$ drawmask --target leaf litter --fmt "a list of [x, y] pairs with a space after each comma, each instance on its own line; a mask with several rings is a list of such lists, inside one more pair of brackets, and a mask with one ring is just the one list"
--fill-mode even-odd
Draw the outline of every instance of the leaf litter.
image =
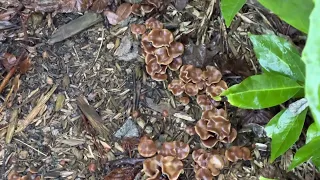
[[[170, 96], [164, 84], [153, 81], [146, 76], [137, 41], [129, 35], [128, 23], [140, 23], [152, 16], [163, 22], [185, 44], [186, 52], [184, 59], [188, 63], [201, 67], [208, 64], [217, 66], [223, 73], [229, 85], [237, 83], [246, 77], [259, 71], [248, 37], [247, 32], [258, 33], [269, 31], [282, 32], [283, 22], [277, 20], [266, 11], [250, 1], [247, 8], [248, 13], [242, 12], [237, 16], [229, 29], [224, 28], [218, 4], [206, 1], [190, 0], [176, 0], [143, 16], [128, 13], [130, 5], [111, 0], [85, 0], [45, 1], [31, 0], [21, 1], [25, 9], [19, 10], [20, 2], [12, 0], [10, 4], [6, 1], [2, 2], [0, 27], [5, 29], [0, 36], [2, 63], [4, 67], [1, 71], [2, 83], [6, 81], [1, 91], [1, 105], [6, 104], [0, 115], [0, 162], [4, 168], [0, 169], [3, 179], [16, 177], [36, 179], [45, 178], [104, 179], [143, 179], [141, 162], [145, 160], [137, 154], [137, 139], [129, 139], [148, 134], [161, 142], [177, 140], [188, 142], [193, 149], [201, 148], [200, 140], [195, 136], [188, 135], [184, 130], [187, 126], [192, 126], [200, 117], [199, 111], [194, 103], [185, 106]], [[312, 168], [308, 163], [305, 168], [289, 174], [283, 168], [290, 155], [286, 156], [279, 162], [268, 165], [269, 150], [254, 150], [255, 156], [253, 161], [235, 163], [219, 175], [218, 179], [256, 179], [260, 175], [270, 178], [289, 179], [312, 179]], [[270, 117], [268, 112], [243, 112], [239, 115], [234, 108], [227, 107], [231, 122], [237, 130], [244, 129], [234, 143], [245, 145], [269, 146], [270, 142], [262, 133], [260, 124], [265, 124]], [[48, 13], [37, 21], [23, 21], [16, 15], [21, 12], [28, 15], [33, 11]], [[187, 158], [185, 171], [179, 179], [194, 179], [194, 173], [190, 167], [192, 163]], [[7, 50], [22, 47], [33, 47], [26, 61], [22, 52], [18, 54]], [[105, 15], [91, 13], [77, 14], [87, 10]], [[296, 39], [299, 34], [291, 33], [292, 39]], [[16, 70], [12, 71], [16, 64], [22, 64]], [[137, 117], [133, 117], [134, 110], [139, 112]], [[24, 30], [19, 22], [26, 22]], [[127, 3], [139, 3], [128, 0]], [[168, 112], [169, 116], [164, 116], [164, 112]], [[108, 44], [115, 45], [108, 49]], [[109, 24], [102, 21], [108, 19]], [[103, 30], [105, 34], [101, 36]]]

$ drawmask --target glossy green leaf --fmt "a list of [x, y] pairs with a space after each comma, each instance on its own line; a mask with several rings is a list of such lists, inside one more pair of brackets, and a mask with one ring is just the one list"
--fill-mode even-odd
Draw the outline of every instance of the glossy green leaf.
[[315, 138], [311, 141], [298, 150], [295, 155], [291, 163], [288, 168], [289, 172], [290, 171], [297, 166], [313, 157], [314, 156], [318, 157], [320, 149], [320, 137], [316, 137], [318, 138]]
[[224, 17], [226, 26], [228, 27], [230, 26], [233, 19], [236, 14], [242, 7], [245, 4], [246, 0], [222, 0], [221, 3], [221, 10], [223, 17]]
[[259, 180], [277, 180], [275, 179], [266, 178], [261, 176], [260, 175]]
[[311, 159], [313, 164], [315, 165], [318, 170], [320, 170], [320, 154], [316, 154], [311, 158], [313, 159]]
[[319, 31], [320, 27], [320, 23], [319, 19], [320, 15], [320, 0], [315, 0], [315, 7], [310, 16], [310, 26], [308, 38], [304, 49], [302, 54], [302, 58], [306, 65], [306, 75], [305, 90], [305, 94], [309, 104], [309, 106], [313, 115], [314, 121], [320, 129], [320, 77], [319, 79], [320, 71], [320, 36]]
[[274, 14], [278, 15], [281, 19], [285, 21], [289, 24], [296, 28], [305, 33], [308, 33], [309, 23], [309, 16], [313, 8], [313, 5], [312, 0], [258, 0], [262, 5], [271, 10]]
[[306, 143], [308, 143], [313, 139], [317, 137], [320, 137], [320, 130], [314, 122], [313, 124], [311, 124], [308, 128], [306, 136]]
[[276, 125], [273, 129], [272, 139], [271, 146], [271, 161], [273, 161], [278, 157], [283, 154], [298, 140], [302, 130], [305, 119], [307, 113], [307, 109], [306, 109], [299, 114], [298, 115], [294, 115], [288, 108], [280, 117]]
[[227, 90], [222, 93], [221, 96], [227, 96], [229, 102], [233, 105], [241, 108], [252, 109], [260, 109], [274, 106], [282, 103], [286, 101], [295, 95], [299, 90], [304, 88], [292, 79], [281, 75], [266, 73], [268, 74], [256, 75], [249, 77], [239, 84], [235, 85], [231, 87]]
[[299, 81], [304, 82], [305, 78], [305, 66], [303, 61], [301, 60], [299, 51], [297, 50], [295, 46], [283, 38], [272, 34], [266, 34], [264, 35], [249, 35], [250, 39], [253, 44], [254, 51], [260, 64], [266, 71], [271, 72], [275, 72], [292, 78]]
[[266, 133], [269, 138], [272, 138], [273, 133], [276, 126], [278, 122], [278, 121], [281, 116], [285, 111], [285, 110], [286, 109], [282, 110], [273, 117], [268, 123], [265, 127], [265, 129]]

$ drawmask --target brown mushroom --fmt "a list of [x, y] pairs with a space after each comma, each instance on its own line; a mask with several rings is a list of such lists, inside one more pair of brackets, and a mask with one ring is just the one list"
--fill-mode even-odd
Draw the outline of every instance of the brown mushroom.
[[176, 141], [175, 144], [176, 158], [180, 160], [184, 159], [189, 155], [190, 149], [189, 145], [187, 143], [181, 142]]
[[216, 68], [213, 66], [206, 66], [206, 71], [203, 71], [202, 77], [206, 82], [207, 86], [209, 86], [214, 83], [218, 83], [221, 80], [222, 76], [221, 72]]
[[210, 110], [206, 110], [202, 112], [202, 114], [201, 118], [204, 119], [211, 119], [215, 116], [222, 116], [226, 118], [227, 118], [227, 114], [225, 110], [223, 109], [218, 109], [214, 108]]
[[231, 130], [231, 123], [225, 118], [221, 116], [214, 116], [208, 121], [207, 126], [207, 130], [213, 133], [217, 134], [219, 140], [221, 140], [223, 139], [229, 135]]
[[151, 59], [148, 63], [147, 65], [146, 63], [146, 71], [149, 75], [153, 75], [160, 72], [162, 69], [161, 64], [160, 66], [154, 58], [152, 61]]
[[206, 147], [207, 148], [211, 148], [215, 146], [219, 140], [218, 140], [216, 136], [210, 136], [209, 138], [205, 140], [201, 140], [202, 145]]
[[176, 155], [176, 149], [175, 151], [176, 142], [174, 141], [170, 142], [164, 142], [161, 147], [158, 151], [158, 154], [164, 156], [171, 156], [175, 157]]
[[161, 165], [161, 160], [162, 162], [163, 157], [159, 155], [156, 156], [152, 158], [149, 158], [143, 161], [143, 170], [146, 175], [149, 176], [148, 180], [155, 180], [159, 179], [162, 173], [161, 173], [160, 169]]
[[197, 162], [200, 156], [201, 155], [205, 153], [208, 153], [203, 149], [196, 149], [198, 150], [194, 150], [192, 153], [192, 159], [196, 162]]
[[145, 59], [145, 64], [149, 64], [153, 59], [156, 63], [156, 57], [152, 54], [146, 54]]
[[188, 71], [188, 75], [193, 83], [198, 83], [202, 81], [202, 70], [199, 68], [194, 67], [192, 68], [191, 68], [185, 71]]
[[186, 84], [185, 85], [185, 93], [190, 96], [194, 96], [198, 94], [199, 91], [196, 84], [192, 83], [188, 83]]
[[164, 29], [153, 29], [148, 35], [148, 40], [152, 43], [154, 47], [158, 48], [166, 46], [166, 47], [170, 46], [170, 45], [173, 41], [174, 40], [173, 35], [170, 30]]
[[149, 54], [153, 54], [156, 49], [157, 48], [153, 47], [152, 43], [146, 40], [144, 40], [148, 38], [144, 38], [148, 36], [144, 35], [143, 34], [141, 44], [143, 49], [145, 53]]
[[163, 24], [159, 21], [153, 17], [149, 18], [148, 20], [146, 20], [145, 24], [148, 30], [149, 29], [163, 29]]
[[180, 102], [184, 105], [185, 105], [189, 104], [190, 100], [190, 98], [186, 96], [183, 96], [179, 98], [179, 102]]
[[221, 142], [226, 143], [231, 143], [235, 140], [237, 136], [237, 132], [236, 129], [232, 128], [230, 134], [222, 140], [221, 141]]
[[196, 123], [195, 130], [196, 132], [199, 136], [203, 145], [206, 147], [211, 148], [215, 146], [218, 141], [218, 140], [215, 134], [207, 130], [208, 122], [211, 120], [201, 119]]
[[167, 80], [167, 74], [158, 73], [154, 73], [156, 74], [151, 75], [151, 78], [156, 81], [162, 81]]
[[146, 32], [146, 28], [145, 25], [139, 24], [131, 24], [130, 28], [132, 33], [136, 35], [144, 34]]
[[177, 180], [180, 175], [183, 171], [183, 163], [179, 160], [176, 158], [172, 156], [165, 156], [167, 157], [163, 157], [161, 165], [162, 171], [162, 173], [166, 175], [167, 176], [169, 180]]
[[141, 5], [139, 4], [132, 4], [131, 9], [132, 14], [139, 16], [142, 16], [141, 7]]
[[251, 160], [252, 158], [251, 159], [251, 154], [250, 150], [247, 147], [233, 146], [232, 147], [227, 150], [226, 149], [225, 155], [229, 161], [233, 162], [237, 162], [235, 161], [242, 159], [247, 160]]
[[178, 96], [182, 94], [183, 94], [185, 87], [185, 85], [181, 80], [175, 79], [168, 85], [168, 90], [171, 91], [174, 96]]
[[138, 145], [138, 151], [141, 156], [146, 157], [150, 157], [156, 154], [157, 150], [156, 144], [155, 144], [153, 140], [149, 139], [147, 136], [143, 136], [140, 140], [139, 144]]
[[205, 81], [201, 81], [197, 83], [196, 83], [199, 90], [202, 90], [206, 88], [206, 84]]
[[153, 12], [152, 11], [154, 8], [154, 6], [146, 4], [142, 4], [141, 6], [141, 10], [143, 16], [144, 15], [147, 13]]
[[191, 81], [189, 74], [189, 70], [193, 68], [193, 65], [183, 65], [180, 70], [179, 78], [184, 82], [187, 83]]
[[182, 43], [174, 41], [175, 42], [172, 42], [168, 48], [168, 52], [169, 56], [173, 57], [174, 58], [175, 58], [182, 55], [184, 51], [184, 45]]
[[226, 82], [222, 80], [220, 81], [216, 84], [212, 84], [212, 85], [207, 87], [206, 89], [206, 93], [212, 97], [214, 97], [219, 96], [222, 92], [228, 88]]
[[212, 180], [213, 178], [213, 177], [210, 170], [206, 168], [200, 168], [196, 170], [195, 173], [196, 180]]
[[207, 159], [207, 168], [212, 172], [210, 173], [214, 176], [216, 176], [220, 174], [220, 170], [224, 168], [224, 159], [223, 157], [219, 155], [215, 155], [211, 154]]
[[197, 103], [201, 108], [203, 110], [208, 110], [215, 109], [215, 106], [219, 105], [218, 104], [218, 103], [214, 101], [214, 100], [210, 98], [206, 95], [205, 94], [203, 95], [197, 95]]
[[172, 57], [168, 55], [167, 49], [165, 47], [161, 47], [159, 48], [154, 51], [155, 57], [156, 55], [157, 63], [160, 64], [165, 65], [169, 65], [173, 60], [173, 58]]
[[173, 61], [168, 65], [169, 69], [173, 70], [171, 71], [176, 71], [181, 67], [182, 63], [182, 58], [180, 57], [176, 57], [178, 58], [173, 58]]

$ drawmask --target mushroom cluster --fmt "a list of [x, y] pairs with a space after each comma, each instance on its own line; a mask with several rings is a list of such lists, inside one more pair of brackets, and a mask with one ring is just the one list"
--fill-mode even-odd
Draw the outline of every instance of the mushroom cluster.
[[195, 163], [194, 167], [195, 175], [197, 180], [207, 179], [211, 179], [215, 176], [218, 176], [223, 168], [228, 165], [228, 161], [227, 160], [224, 156], [217, 154], [209, 153], [202, 149], [200, 149], [193, 151], [192, 156], [192, 157]]
[[135, 24], [131, 25], [131, 32], [136, 35], [142, 34], [141, 40], [141, 44], [143, 51], [143, 55], [145, 60], [146, 68], [146, 72], [150, 75], [153, 80], [158, 81], [163, 81], [167, 79], [166, 69], [168, 68], [173, 71], [177, 71], [181, 67], [182, 63], [182, 58], [180, 57], [184, 51], [184, 46], [182, 43], [174, 41], [173, 33], [167, 29], [163, 29], [163, 24], [159, 21], [152, 17], [146, 21], [145, 25], [139, 25]]
[[[192, 65], [183, 65], [180, 70], [179, 79], [174, 79], [168, 86], [168, 90], [172, 92], [176, 96], [180, 96], [185, 93], [189, 96], [197, 96], [197, 102], [203, 110], [211, 109], [219, 104], [211, 98], [217, 96], [221, 94], [225, 90], [228, 88], [226, 82], [222, 80], [222, 74], [218, 69], [213, 66], [206, 66], [206, 70], [203, 70]], [[186, 102], [184, 98], [184, 102]]]
[[201, 119], [196, 122], [195, 129], [196, 133], [200, 138], [203, 145], [208, 148], [211, 148], [215, 146], [217, 142], [230, 143], [234, 141], [237, 135], [237, 133], [236, 129], [232, 128], [231, 129], [231, 125], [230, 121], [226, 118], [226, 114], [224, 110], [222, 109], [214, 109], [210, 110], [207, 110], [202, 113]]
[[145, 0], [143, 1], [139, 4], [132, 4], [131, 8], [132, 14], [139, 16], [143, 16], [148, 13], [152, 12], [155, 8], [160, 8], [160, 7], [162, 3], [162, 1], [160, 0]]
[[[141, 156], [146, 157], [152, 157], [147, 159], [143, 163], [143, 170], [148, 177], [148, 180], [153, 180], [158, 179], [163, 173], [167, 176], [169, 180], [176, 180], [183, 171], [183, 164], [181, 160], [185, 159], [188, 155], [190, 151], [189, 145], [185, 143], [176, 141], [168, 142], [164, 142], [160, 148], [157, 148], [155, 142], [148, 138], [149, 137], [143, 136], [140, 140], [138, 147], [138, 151]], [[159, 153], [156, 155], [154, 154]]]

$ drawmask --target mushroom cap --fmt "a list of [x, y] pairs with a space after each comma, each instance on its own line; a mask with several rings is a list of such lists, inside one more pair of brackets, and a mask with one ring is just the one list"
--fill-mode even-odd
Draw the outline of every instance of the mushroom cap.
[[196, 149], [198, 150], [194, 150], [192, 153], [192, 159], [196, 162], [197, 162], [200, 156], [201, 155], [205, 153], [208, 153], [203, 149]]
[[201, 140], [205, 140], [209, 138], [211, 136], [208, 132], [207, 129], [207, 125], [209, 120], [205, 119], [201, 119], [199, 120], [198, 120], [195, 126], [195, 130], [198, 135], [199, 136]]
[[213, 177], [210, 170], [206, 168], [200, 168], [196, 170], [195, 175], [196, 179], [199, 180], [212, 180], [213, 178]]
[[188, 75], [193, 83], [198, 83], [202, 81], [202, 70], [199, 68], [194, 67], [192, 68], [191, 68], [185, 71], [188, 71]]
[[175, 143], [175, 147], [176, 155], [177, 159], [181, 160], [186, 158], [189, 155], [190, 149], [189, 145], [187, 143], [176, 141]]
[[187, 96], [183, 96], [179, 98], [179, 102], [180, 102], [184, 105], [185, 105], [189, 104], [190, 100], [191, 99]]
[[204, 119], [211, 119], [215, 117], [213, 116], [222, 116], [226, 118], [227, 118], [227, 114], [225, 110], [221, 108], [221, 109], [214, 108], [212, 109], [203, 111], [202, 114], [201, 118]]
[[163, 29], [163, 24], [159, 21], [153, 17], [150, 17], [150, 18], [146, 20], [145, 24], [148, 30], [149, 29]]
[[146, 4], [142, 4], [141, 7], [142, 14], [144, 15], [144, 14], [152, 12], [152, 11], [154, 8], [154, 6]]
[[146, 54], [145, 59], [145, 63], [148, 64], [153, 60], [157, 61], [156, 60], [156, 57], [152, 54]]
[[182, 55], [184, 51], [184, 45], [182, 43], [174, 41], [175, 42], [172, 42], [168, 48], [168, 52], [169, 56], [173, 56], [171, 57], [175, 58]]
[[152, 75], [151, 76], [152, 79], [156, 81], [163, 81], [167, 80], [167, 74], [164, 74], [160, 72], [161, 73], [156, 73]]
[[168, 90], [172, 92], [174, 96], [178, 96], [182, 94], [183, 94], [183, 93], [185, 89], [185, 85], [182, 81], [178, 79], [174, 79], [168, 86]]
[[132, 33], [134, 34], [141, 35], [139, 34], [144, 34], [146, 32], [146, 28], [145, 25], [141, 24], [131, 24], [130, 28]]
[[168, 179], [171, 180], [177, 180], [179, 176], [183, 171], [183, 163], [179, 160], [176, 158], [172, 156], [165, 156], [167, 157], [163, 157], [161, 166], [163, 175], [164, 174], [167, 175]]
[[128, 18], [131, 13], [131, 4], [129, 3], [121, 3], [117, 9], [116, 12], [117, 15], [123, 20], [127, 18]]
[[171, 141], [173, 142], [164, 142], [161, 147], [158, 151], [158, 154], [164, 156], [171, 156], [175, 157], [176, 155], [176, 151], [175, 147], [176, 145], [175, 141]]
[[151, 158], [149, 158], [143, 161], [143, 170], [145, 174], [149, 176], [148, 180], [155, 180], [159, 179], [162, 173], [160, 172], [161, 162], [163, 157], [159, 155], [156, 156]]
[[212, 148], [216, 145], [219, 140], [218, 141], [217, 137], [213, 136], [210, 136], [209, 138], [205, 140], [201, 140], [202, 145], [206, 147], [207, 148]]
[[225, 151], [225, 155], [228, 160], [232, 162], [235, 162], [240, 159], [249, 160], [251, 160], [252, 159], [250, 150], [247, 147], [233, 146], [231, 147], [227, 150]]
[[196, 84], [192, 83], [188, 83], [186, 84], [185, 85], [185, 93], [190, 96], [194, 96], [198, 94], [199, 91]]
[[148, 38], [152, 43], [154, 47], [158, 48], [166, 46], [166, 47], [170, 46], [170, 45], [173, 41], [174, 40], [173, 35], [170, 30], [164, 29], [152, 29], [150, 33], [148, 34]]
[[201, 81], [195, 84], [197, 84], [199, 90], [202, 90], [206, 88], [206, 84], [205, 81]]
[[156, 60], [157, 59], [152, 59], [154, 60], [150, 60], [148, 64], [146, 64], [146, 71], [149, 75], [153, 75], [157, 73], [161, 73], [160, 72], [162, 69], [161, 65], [158, 64]]
[[192, 65], [186, 64], [188, 65], [183, 65], [180, 70], [179, 78], [184, 82], [187, 83], [191, 81], [191, 79], [189, 75], [189, 69], [192, 69], [193, 67], [193, 65]]
[[205, 79], [207, 86], [209, 86], [214, 83], [218, 83], [221, 80], [222, 76], [221, 72], [216, 68], [213, 66], [206, 66], [206, 70], [204, 71], [203, 72], [202, 77], [204, 81]]
[[145, 136], [143, 136], [140, 140], [139, 144], [138, 145], [138, 151], [141, 156], [146, 157], [150, 157], [156, 154], [157, 150], [157, 149], [156, 145], [154, 141]]
[[157, 48], [154, 52], [154, 53], [156, 57], [158, 65], [159, 64], [165, 65], [169, 65], [173, 60], [173, 58], [172, 57], [168, 55], [168, 52], [166, 47], [159, 47], [161, 48]]
[[230, 133], [227, 137], [222, 140], [221, 141], [221, 142], [226, 143], [232, 143], [236, 138], [237, 137], [237, 133], [236, 129], [232, 128]]
[[173, 71], [177, 71], [182, 65], [183, 61], [182, 63], [182, 58], [181, 57], [177, 57], [172, 59], [174, 60], [168, 65], [169, 69]]
[[252, 159], [251, 154], [251, 152], [249, 148], [245, 147], [241, 147], [241, 149], [243, 153], [243, 159], [246, 160], [251, 160]]
[[197, 95], [197, 100], [196, 98], [197, 103], [201, 108], [203, 110], [210, 110], [215, 108], [213, 103], [212, 102], [213, 100], [206, 95], [205, 94], [203, 95]]
[[145, 53], [149, 54], [153, 54], [156, 49], [157, 48], [153, 47], [152, 43], [144, 39], [148, 39], [143, 37], [148, 37], [144, 35], [143, 36], [141, 43], [142, 49], [143, 49]]
[[139, 4], [132, 4], [131, 9], [132, 14], [140, 16], [142, 16], [141, 5]]
[[209, 168], [212, 172], [212, 169], [216, 169], [220, 170], [224, 168], [225, 163], [224, 162], [224, 158], [222, 156], [215, 154], [210, 154], [210, 155], [207, 159], [207, 164], [208, 170]]
[[217, 134], [219, 140], [221, 140], [228, 136], [230, 134], [231, 128], [231, 123], [225, 118], [221, 116], [214, 116], [208, 121], [207, 126], [207, 130], [213, 133]]

